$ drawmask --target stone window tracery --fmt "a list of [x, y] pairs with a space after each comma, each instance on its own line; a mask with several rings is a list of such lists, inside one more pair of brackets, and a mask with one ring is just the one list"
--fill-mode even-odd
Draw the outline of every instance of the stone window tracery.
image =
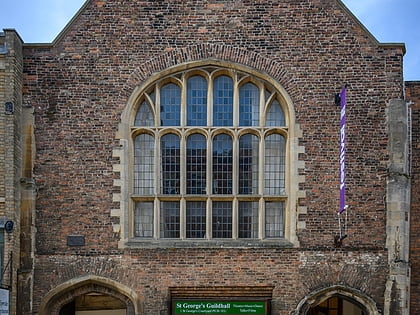
[[137, 91], [127, 118], [129, 133], [126, 152], [127, 172], [122, 178], [122, 188], [128, 198], [121, 200], [125, 244], [155, 244], [172, 242], [176, 244], [207, 241], [210, 245], [241, 241], [249, 245], [262, 241], [287, 240], [294, 236], [296, 215], [289, 202], [296, 202], [296, 194], [290, 190], [290, 146], [289, 105], [285, 101], [284, 90], [258, 74], [228, 67], [214, 66], [200, 66], [169, 72], [150, 80]]

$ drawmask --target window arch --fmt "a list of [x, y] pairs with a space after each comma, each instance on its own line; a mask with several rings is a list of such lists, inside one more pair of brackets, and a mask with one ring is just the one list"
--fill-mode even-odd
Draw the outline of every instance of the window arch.
[[260, 92], [258, 88], [255, 84], [251, 83], [247, 83], [239, 88], [239, 122], [240, 126], [258, 126], [259, 124], [260, 98]]
[[143, 126], [147, 127], [150, 126], [154, 126], [154, 118], [149, 106], [149, 104], [145, 101], [143, 101], [139, 108], [135, 117], [135, 121], [134, 124], [136, 126]]
[[169, 83], [164, 85], [160, 88], [160, 110], [161, 126], [180, 126], [180, 115], [181, 95], [181, 91], [180, 87], [173, 83]]
[[188, 78], [187, 87], [187, 126], [207, 126], [207, 98], [208, 86], [207, 82], [203, 76], [197, 75]]
[[276, 100], [275, 100], [270, 104], [268, 113], [266, 119], [266, 126], [270, 126], [274, 127], [277, 126], [281, 126], [285, 124], [285, 119], [283, 110], [280, 105], [280, 103]]
[[232, 126], [233, 122], [233, 80], [229, 77], [225, 75], [222, 75], [215, 78], [213, 84], [213, 126]]
[[222, 242], [244, 239], [248, 241], [281, 240], [287, 237], [287, 226], [291, 219], [288, 210], [291, 193], [287, 182], [288, 170], [288, 151], [289, 131], [284, 97], [271, 83], [242, 71], [212, 66], [204, 66], [171, 73], [155, 82], [151, 81], [136, 98], [138, 102], [132, 115], [130, 127], [133, 166], [129, 177], [128, 222], [132, 223], [128, 231], [128, 238], [134, 242], [145, 242], [152, 240], [179, 241], [204, 240]]

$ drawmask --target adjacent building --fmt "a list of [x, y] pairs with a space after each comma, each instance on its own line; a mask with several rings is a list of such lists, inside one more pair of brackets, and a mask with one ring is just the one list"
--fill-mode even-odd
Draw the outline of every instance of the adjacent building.
[[2, 251], [2, 302], [12, 314], [66, 315], [123, 314], [210, 314], [319, 315], [416, 314], [420, 310], [417, 268], [420, 263], [416, 215], [419, 193], [416, 175], [419, 171], [417, 135], [420, 124], [418, 117], [420, 83], [403, 81], [404, 43], [379, 43], [339, 0], [282, 1], [191, 1], [152, 1], [88, 0], [52, 44], [24, 43], [14, 29], [4, 29], [0, 36], [0, 100], [4, 109], [0, 114], [0, 243]]

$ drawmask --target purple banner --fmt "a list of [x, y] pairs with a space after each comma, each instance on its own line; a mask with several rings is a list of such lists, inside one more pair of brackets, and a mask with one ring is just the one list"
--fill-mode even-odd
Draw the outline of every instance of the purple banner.
[[344, 86], [341, 91], [340, 96], [340, 106], [341, 110], [340, 117], [340, 197], [339, 214], [346, 210], [347, 207], [346, 202], [346, 194], [345, 196], [346, 184], [345, 160], [346, 148], [346, 133], [345, 135], [346, 129], [346, 86]]

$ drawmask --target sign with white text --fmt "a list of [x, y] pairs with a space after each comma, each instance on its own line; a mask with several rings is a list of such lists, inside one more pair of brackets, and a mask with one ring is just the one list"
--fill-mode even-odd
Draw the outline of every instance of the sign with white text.
[[0, 315], [9, 315], [9, 290], [0, 288]]
[[173, 315], [190, 314], [200, 315], [211, 314], [219, 314], [242, 315], [248, 315], [252, 314], [259, 315], [267, 315], [267, 301], [210, 301], [212, 300], [204, 301], [196, 301], [198, 300], [190, 301], [184, 301], [180, 300], [178, 301], [173, 301]]

